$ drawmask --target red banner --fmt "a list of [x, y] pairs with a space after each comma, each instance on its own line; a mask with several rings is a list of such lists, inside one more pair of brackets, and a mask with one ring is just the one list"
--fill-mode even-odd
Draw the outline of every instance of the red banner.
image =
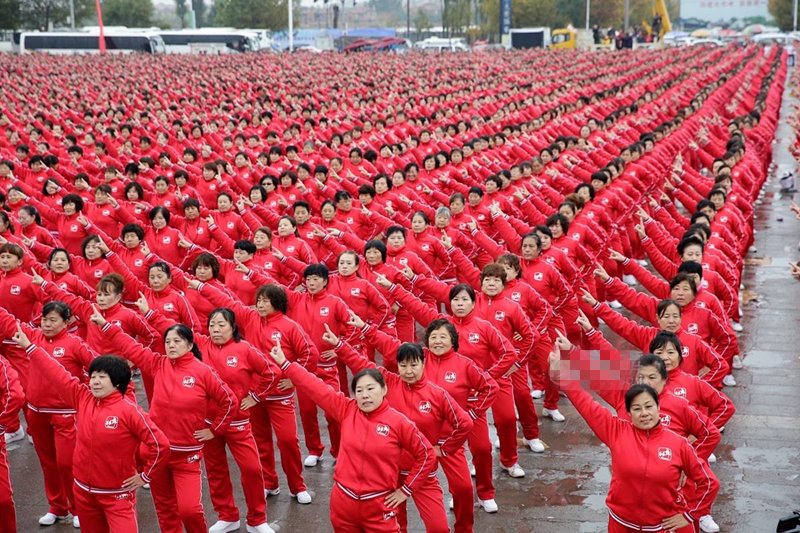
[[99, 47], [100, 53], [105, 53], [106, 49], [104, 35], [104, 30], [100, 0], [95, 0], [99, 29]]

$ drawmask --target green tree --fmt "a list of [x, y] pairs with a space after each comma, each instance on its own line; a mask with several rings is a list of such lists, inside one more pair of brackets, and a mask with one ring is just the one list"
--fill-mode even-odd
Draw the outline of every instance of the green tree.
[[452, 33], [458, 34], [463, 33], [464, 29], [469, 25], [470, 15], [470, 0], [445, 0], [446, 9], [443, 16], [443, 27], [447, 29]]
[[[216, 4], [216, 16], [213, 23], [218, 26], [229, 26], [237, 28], [265, 28], [273, 30], [279, 30], [288, 28], [288, 13], [287, 0], [218, 0]], [[296, 28], [299, 19], [299, 11], [296, 11], [294, 19]], [[299, 8], [299, 2], [294, 2], [295, 10]]]
[[572, 27], [581, 28], [585, 27], [586, 0], [556, 0], [556, 8], [559, 14], [563, 17], [563, 22], [570, 23], [574, 26]]
[[411, 25], [415, 28], [418, 38], [421, 33], [426, 31], [432, 27], [432, 24], [426, 12], [422, 9], [418, 8], [414, 16], [411, 21]]
[[187, 4], [186, 0], [176, 0], [176, 13], [181, 23], [182, 28], [187, 26], [187, 22], [188, 11]]
[[481, 34], [492, 42], [499, 40], [499, 0], [483, 0], [480, 6], [481, 30]]
[[791, 31], [793, 28], [793, 4], [792, 0], [769, 0], [768, 5], [768, 9], [771, 15], [774, 17], [777, 24], [782, 31]]
[[512, 26], [516, 28], [543, 26], [560, 26], [560, 21], [561, 17], [557, 11], [556, 6], [556, 0], [516, 0], [512, 2]]
[[405, 25], [406, 19], [406, 0], [370, 0], [368, 5], [374, 9], [377, 15], [379, 24], [391, 26]]
[[105, 0], [102, 5], [103, 16], [104, 24], [133, 27], [148, 27], [152, 25], [153, 4], [151, 0]]
[[19, 0], [0, 0], [0, 26], [3, 29], [16, 29], [19, 27], [20, 15], [20, 9]]
[[[69, 0], [20, 0], [20, 26], [25, 28], [38, 29], [49, 29], [69, 26], [70, 11], [69, 6]], [[95, 5], [91, 0], [74, 0], [76, 26], [80, 26], [85, 21], [96, 20]]]
[[[601, 27], [614, 27], [621, 28], [624, 22], [624, 7], [623, 0], [593, 0], [591, 4], [590, 24], [597, 24]], [[630, 20], [631, 24], [634, 23], [633, 19]]]

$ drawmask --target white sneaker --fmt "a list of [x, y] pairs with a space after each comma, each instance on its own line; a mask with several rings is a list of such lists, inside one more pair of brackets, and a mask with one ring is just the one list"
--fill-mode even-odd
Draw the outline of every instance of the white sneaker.
[[565, 418], [563, 414], [557, 409], [552, 410], [544, 408], [542, 412], [543, 416], [552, 418], [553, 421], [558, 422], [564, 422]]
[[29, 434], [28, 433], [27, 438], [28, 442], [32, 445], [34, 444], [33, 437]]
[[448, 508], [449, 510], [453, 510], [454, 508], [454, 499], [452, 498], [450, 498], [448, 502]]
[[647, 260], [645, 259], [641, 259], [643, 260], [637, 260], [637, 262], [640, 266], [645, 267], [647, 267], [649, 264]]
[[540, 399], [544, 397], [545, 393], [545, 391], [536, 389], [531, 392], [531, 395], [533, 399]]
[[506, 470], [510, 477], [515, 478], [521, 478], [525, 476], [525, 471], [517, 464], [512, 465], [514, 466], [508, 467], [502, 467]]
[[734, 332], [740, 333], [744, 330], [743, 326], [738, 322], [732, 321], [731, 322], [731, 326]]
[[733, 356], [732, 368], [737, 369], [742, 369], [743, 367], [743, 362], [740, 356], [738, 355]]
[[312, 497], [308, 491], [302, 491], [295, 495], [290, 493], [290, 496], [296, 498], [299, 504], [310, 504], [312, 501]]
[[471, 477], [475, 477], [476, 475], [476, 470], [474, 464], [471, 464], [470, 462], [469, 469], [470, 475]]
[[717, 459], [714, 453], [711, 453], [708, 459], [708, 463], [710, 464], [718, 462], [717, 461]]
[[147, 483], [143, 485], [142, 488], [146, 490], [150, 490], [150, 488], [151, 488], [149, 483]]
[[321, 459], [320, 456], [314, 455], [310, 455], [305, 458], [304, 463], [305, 467], [315, 467]]
[[234, 531], [238, 531], [240, 528], [240, 520], [234, 521], [227, 521], [219, 520], [209, 528], [208, 533], [225, 533]]
[[479, 498], [478, 502], [480, 506], [485, 512], [490, 513], [498, 513], [498, 505], [494, 499], [486, 500], [480, 500]]
[[280, 487], [278, 487], [274, 489], [265, 489], [265, 497], [275, 496], [279, 494], [281, 490]]
[[716, 533], [720, 531], [720, 527], [718, 525], [714, 520], [711, 515], [705, 515], [699, 519], [699, 524], [702, 531], [708, 533]]
[[545, 447], [541, 440], [537, 438], [538, 439], [533, 439], [529, 440], [523, 438], [523, 444], [530, 448], [534, 453], [542, 453], [545, 451]]
[[722, 381], [723, 385], [730, 387], [734, 387], [737, 385], [736, 381], [732, 375], [733, 374], [729, 374], [724, 377]]
[[5, 433], [5, 439], [6, 445], [16, 441], [23, 440], [26, 435], [24, 429], [20, 428], [20, 429], [12, 433]]
[[80, 529], [80, 521], [78, 516], [76, 515], [77, 516], [73, 516], [72, 522], [73, 528], [78, 529]]
[[635, 276], [629, 274], [625, 274], [622, 278], [623, 282], [630, 286], [636, 285], [637, 284], [637, 280]]
[[608, 303], [609, 306], [614, 309], [620, 309], [624, 306], [621, 303], [616, 300], [615, 300]]
[[61, 516], [49, 512], [39, 518], [38, 523], [43, 526], [49, 526], [53, 525], [58, 521], [65, 522], [72, 518], [72, 515], [68, 513], [67, 515]]
[[253, 526], [248, 524], [247, 523], [246, 528], [247, 533], [276, 533], [274, 529], [270, 527], [267, 523], [265, 523], [257, 526]]
[[500, 443], [499, 438], [493, 441], [493, 444], [494, 448], [500, 448]]

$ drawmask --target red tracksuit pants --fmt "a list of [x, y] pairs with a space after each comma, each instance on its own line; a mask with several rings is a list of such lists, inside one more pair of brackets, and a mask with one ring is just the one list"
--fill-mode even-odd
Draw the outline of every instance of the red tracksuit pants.
[[[482, 500], [494, 499], [495, 495], [495, 488], [493, 484], [492, 475], [493, 462], [492, 461], [492, 447], [489, 437], [488, 426], [485, 415], [474, 420], [473, 428], [468, 437], [467, 442], [473, 458], [472, 460], [476, 470], [476, 487], [478, 498]], [[511, 408], [513, 413], [513, 399]], [[516, 436], [515, 438], [515, 450], [516, 448]]]
[[268, 400], [260, 402], [250, 409], [252, 432], [256, 442], [263, 475], [263, 489], [273, 490], [279, 487], [279, 482], [276, 469], [275, 452], [273, 441], [273, 430], [276, 438], [281, 460], [281, 466], [287, 478], [290, 492], [296, 494], [307, 490], [302, 473], [302, 461], [297, 431], [295, 401], [293, 396], [283, 400]]
[[202, 502], [202, 481], [200, 464], [202, 457], [202, 451], [194, 451], [190, 452], [171, 450], [168, 463], [153, 473], [151, 483], [151, 492], [160, 528], [162, 533], [184, 533], [184, 526], [187, 533], [206, 533], [207, 530]]
[[545, 391], [544, 401], [543, 405], [545, 409], [554, 410], [558, 409], [559, 393], [558, 386], [550, 380], [549, 369], [549, 356], [552, 349], [553, 345], [549, 338], [543, 336], [534, 346], [534, 353], [528, 363], [528, 367], [533, 390], [541, 390]]
[[[503, 466], [512, 466], [518, 462], [517, 426], [513, 387], [510, 379], [502, 378], [496, 381], [499, 386], [497, 395], [491, 408], [493, 420], [500, 443], [500, 461]], [[492, 461], [490, 456], [488, 466], [481, 459], [482, 471], [481, 479], [487, 475], [491, 478], [492, 472]], [[475, 460], [476, 472], [476, 479], [478, 476], [478, 464]], [[473, 458], [476, 453], [473, 449]], [[472, 443], [469, 447], [472, 451]]]
[[457, 452], [446, 456], [439, 457], [439, 463], [447, 479], [449, 492], [453, 498], [455, 519], [454, 533], [473, 533], [474, 519], [474, 507], [473, 486], [463, 445]]
[[[1, 353], [7, 358], [13, 369], [17, 372], [23, 391], [27, 391], [27, 384], [30, 367], [30, 361], [25, 357], [21, 357], [17, 355], [17, 351], [7, 351], [3, 350]], [[19, 414], [20, 410], [27, 421], [28, 404], [25, 404], [19, 411], [5, 413], [0, 419], [0, 426], [5, 426], [5, 433], [14, 433], [20, 429], [21, 425]], [[3, 341], [7, 343], [12, 341]]]
[[[514, 403], [516, 406], [524, 438], [530, 440], [539, 438], [538, 418], [533, 403], [529, 381], [528, 365], [524, 365], [511, 375]], [[513, 464], [503, 466], [513, 466]]]
[[397, 517], [398, 511], [385, 505], [384, 500], [390, 493], [366, 500], [357, 500], [347, 494], [334, 482], [330, 502], [330, 519], [335, 533], [400, 533]]
[[76, 485], [73, 488], [76, 507], [80, 522], [82, 533], [138, 533], [135, 492], [126, 492], [106, 494], [91, 493]]
[[[697, 511], [693, 513], [693, 516], [701, 517], [711, 514], [711, 509], [719, 491], [720, 487], [719, 480], [710, 468], [707, 463], [704, 465], [709, 475], [711, 482], [708, 494], [705, 495], [704, 502], [702, 506]], [[686, 500], [691, 501], [696, 497], [702, 496], [697, 491], [696, 485], [690, 481], [687, 480], [686, 484], [683, 486], [682, 491]]]
[[[413, 500], [424, 524], [426, 533], [449, 533], [450, 529], [448, 524], [447, 515], [443, 505], [443, 493], [435, 472], [417, 486], [412, 495]], [[402, 532], [407, 532], [407, 502], [397, 507], [398, 521]], [[401, 474], [397, 484], [401, 486], [408, 474]]]
[[[322, 456], [324, 449], [321, 439], [317, 414], [317, 405], [305, 394], [298, 390], [298, 403], [300, 411], [301, 421], [303, 427], [306, 447], [310, 455]], [[316, 375], [336, 391], [340, 391], [337, 366], [333, 365], [326, 367], [317, 367]], [[340, 438], [340, 426], [337, 420], [325, 414], [331, 443], [331, 453], [332, 457], [337, 457]]]
[[264, 484], [257, 446], [249, 423], [240, 423], [234, 422], [225, 433], [205, 443], [203, 454], [212, 503], [221, 520], [231, 522], [239, 521], [239, 510], [234, 499], [229, 466], [226, 451], [226, 445], [240, 469], [243, 492], [248, 511], [246, 520], [249, 525], [256, 526], [266, 523], [266, 500], [264, 492]]
[[[637, 528], [628, 527], [614, 520], [613, 518], [609, 517], [608, 529], [608, 533], [638, 533], [642, 531], [641, 529]], [[673, 532], [677, 533], [696, 533], [697, 531], [694, 524], [689, 525]], [[646, 531], [653, 533], [669, 533], [668, 531], [663, 529], [655, 531], [649, 529]]]
[[69, 513], [75, 513], [73, 490], [73, 477], [72, 468], [76, 437], [75, 415], [71, 414], [50, 414], [37, 412], [29, 409], [27, 418], [28, 424], [28, 432], [34, 440], [34, 447], [40, 462], [44, 479], [44, 486], [50, 512], [58, 516], [63, 516]]
[[8, 457], [5, 442], [4, 434], [0, 431], [0, 533], [16, 533], [17, 531], [15, 508], [9, 470]]

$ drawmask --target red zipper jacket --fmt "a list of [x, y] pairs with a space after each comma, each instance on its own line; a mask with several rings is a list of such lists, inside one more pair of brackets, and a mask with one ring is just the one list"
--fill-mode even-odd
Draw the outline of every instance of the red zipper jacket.
[[16, 318], [24, 322], [30, 322], [40, 314], [44, 299], [44, 294], [41, 288], [33, 284], [33, 277], [23, 271], [21, 266], [17, 268], [0, 274], [0, 303]]
[[708, 416], [709, 420], [718, 428], [723, 428], [736, 411], [734, 404], [725, 394], [713, 387], [696, 376], [684, 372], [681, 368], [670, 370], [665, 390], [676, 396], [686, 399], [693, 406]]
[[356, 401], [332, 389], [300, 366], [287, 360], [282, 367], [284, 375], [341, 425], [341, 441], [333, 478], [341, 489], [355, 499], [370, 499], [384, 496], [395, 490], [399, 476], [401, 458], [407, 451], [413, 458], [413, 463], [409, 469], [409, 473], [400, 489], [409, 497], [417, 487], [425, 482], [437, 465], [433, 448], [421, 432], [403, 415], [390, 407], [385, 399], [378, 408], [367, 414], [358, 408]]
[[[142, 409], [117, 391], [102, 399], [96, 399], [86, 385], [66, 371], [41, 348], [32, 343], [26, 351], [35, 367], [57, 388], [62, 391], [65, 399], [77, 412], [76, 417], [77, 435], [73, 461], [73, 474], [77, 485], [90, 492], [109, 494], [129, 492], [121, 487], [124, 481], [139, 472], [144, 482], [150, 482], [153, 471], [167, 461], [170, 443], [165, 435]], [[143, 465], [140, 471], [136, 465]]]
[[[150, 410], [150, 415], [155, 423], [159, 425], [170, 440], [170, 449], [181, 452], [200, 451], [204, 445], [194, 437], [194, 432], [208, 427], [215, 435], [223, 434], [227, 429], [236, 411], [236, 399], [233, 393], [210, 366], [196, 359], [191, 352], [174, 359], [155, 353], [137, 343], [112, 323], [108, 323], [100, 330], [119, 347], [117, 352], [154, 378], [154, 387]], [[215, 417], [209, 428], [205, 420], [208, 413], [216, 413]]]
[[[445, 389], [455, 400], [462, 409], [466, 410], [472, 418], [476, 419], [483, 415], [492, 404], [497, 393], [498, 386], [494, 379], [472, 361], [452, 350], [439, 356], [424, 348], [426, 361], [424, 375], [429, 381]], [[392, 362], [396, 361], [396, 353], [402, 343], [397, 339], [386, 334], [369, 325], [365, 325], [361, 332], [367, 342], [379, 351]]]
[[[682, 513], [688, 520], [693, 521], [700, 518], [692, 516], [692, 512], [700, 508], [710, 493], [711, 477], [705, 466], [687, 440], [660, 423], [650, 430], [642, 430], [635, 427], [629, 422], [613, 416], [609, 411], [593, 400], [590, 394], [580, 389], [566, 387], [567, 396], [595, 434], [611, 451], [612, 476], [606, 502], [612, 519], [631, 529], [660, 532], [663, 519]], [[693, 500], [687, 502], [678, 490], [683, 473], [697, 485]]]

